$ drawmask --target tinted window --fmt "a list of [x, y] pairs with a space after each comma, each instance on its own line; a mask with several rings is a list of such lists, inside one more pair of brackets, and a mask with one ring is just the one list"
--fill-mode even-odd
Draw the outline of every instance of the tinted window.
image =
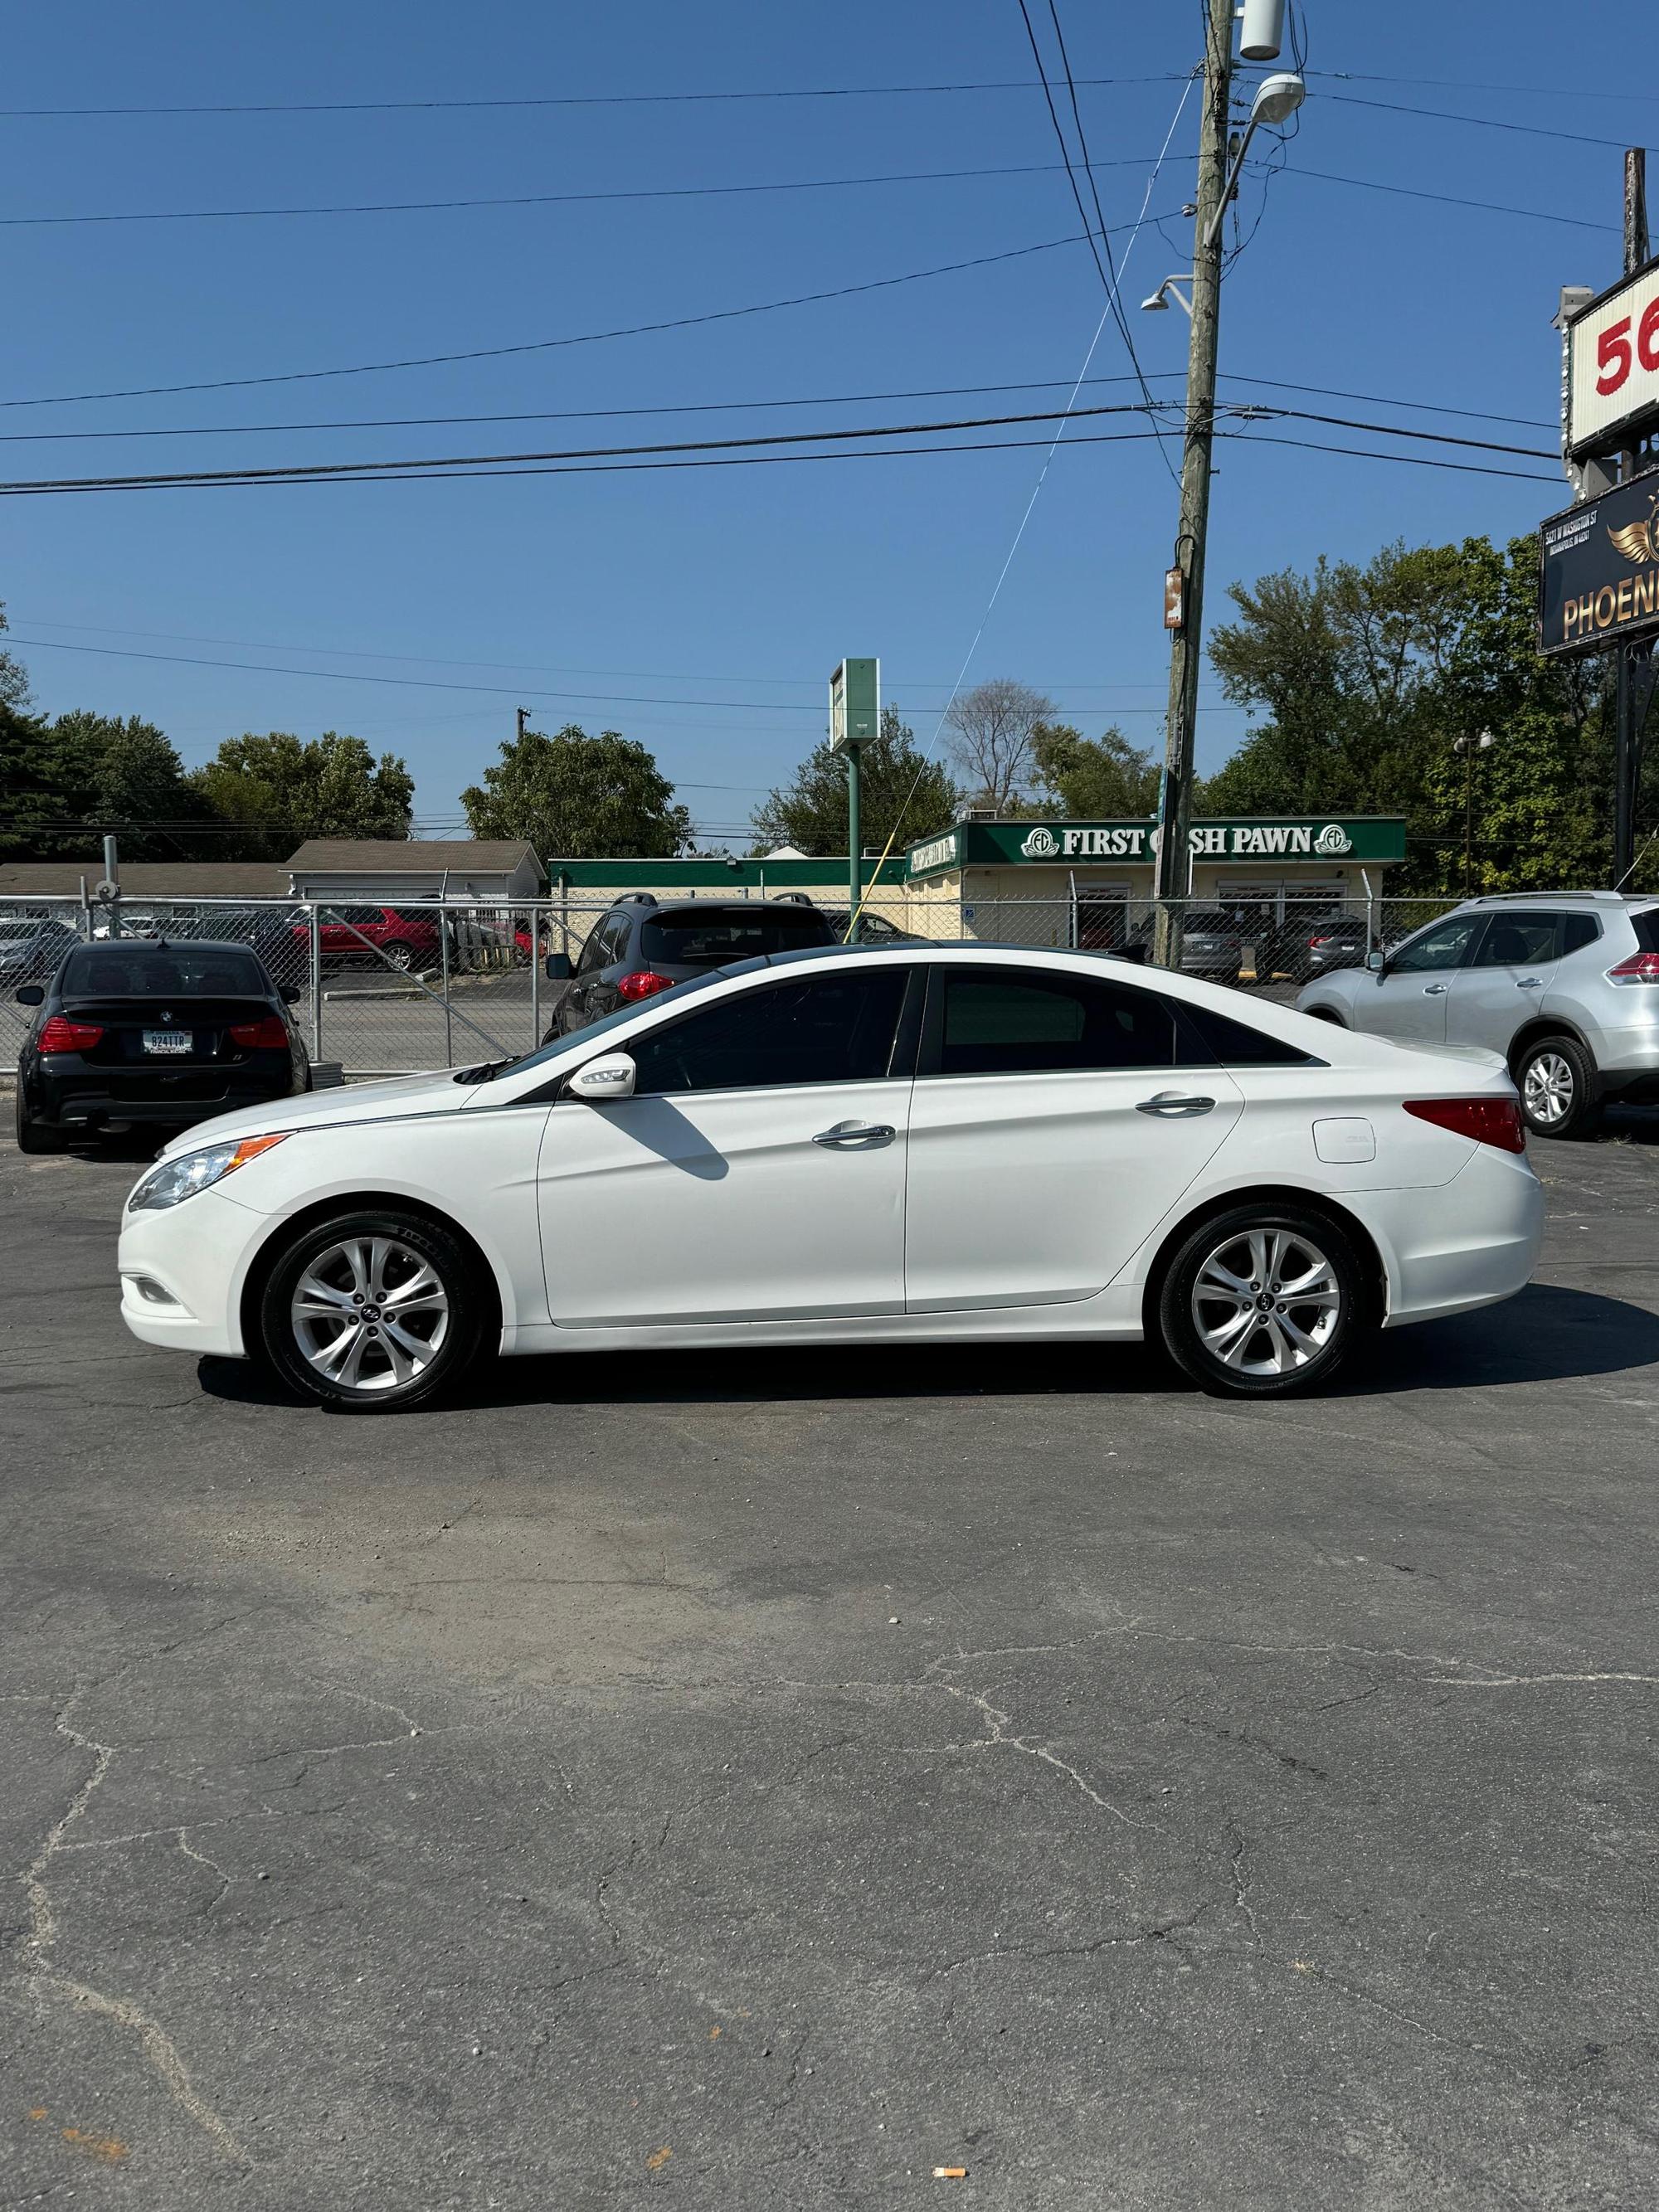
[[1631, 920], [1638, 947], [1641, 951], [1659, 952], [1659, 908], [1649, 908], [1632, 915]]
[[64, 968], [61, 988], [65, 995], [109, 996], [270, 996], [271, 986], [264, 969], [251, 955], [230, 946], [170, 946], [166, 950], [135, 942], [129, 945], [83, 947], [71, 955]]
[[1595, 942], [1600, 934], [1599, 927], [1594, 918], [1587, 915], [1568, 914], [1562, 917], [1563, 933], [1561, 949], [1564, 955], [1582, 950]]
[[823, 915], [805, 907], [785, 914], [713, 906], [670, 910], [652, 916], [642, 925], [641, 954], [647, 964], [712, 966], [730, 964], [737, 961], [822, 945], [832, 941]]
[[637, 1068], [636, 1095], [865, 1081], [887, 1076], [908, 970], [893, 964], [860, 972], [846, 971], [753, 989], [628, 1043]]
[[[1189, 1031], [1203, 1051], [1223, 1066], [1319, 1064], [1314, 1055], [1212, 1009], [1183, 1004], [1178, 1013], [1183, 1030]], [[1194, 1054], [1183, 1048], [1180, 1056], [1183, 1061], [1192, 1060]]]
[[1175, 1022], [1169, 1003], [1157, 995], [1104, 981], [1018, 970], [943, 968], [935, 971], [934, 988], [943, 1003], [937, 1021], [939, 1073], [965, 1075], [1170, 1066], [1176, 1062]]
[[605, 964], [607, 957], [605, 948], [610, 940], [614, 926], [609, 920], [601, 920], [591, 931], [584, 945], [575, 971], [580, 974], [588, 974]]
[[1474, 914], [1451, 917], [1405, 943], [1391, 958], [1389, 965], [1392, 972], [1411, 973], [1450, 969], [1462, 965], [1474, 933], [1481, 925], [1484, 916]]
[[1471, 964], [1480, 969], [1522, 966], [1553, 961], [1557, 955], [1559, 918], [1553, 914], [1519, 913], [1493, 915], [1490, 919], [1484, 936], [1474, 951]]

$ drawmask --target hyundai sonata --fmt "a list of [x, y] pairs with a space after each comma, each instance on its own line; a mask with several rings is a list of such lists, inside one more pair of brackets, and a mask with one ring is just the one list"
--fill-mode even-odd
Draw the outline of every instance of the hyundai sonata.
[[520, 1060], [287, 1100], [227, 1115], [168, 1146], [129, 1196], [118, 1253], [124, 1318], [138, 1338], [202, 1354], [266, 1358], [296, 1389], [343, 1412], [410, 1407], [459, 1380], [490, 1352], [1032, 1338], [1153, 1339], [1206, 1389], [1260, 1396], [1325, 1383], [1368, 1333], [1479, 1307], [1517, 1291], [1534, 1267], [1543, 1214], [1507, 1072], [1497, 1054], [1385, 1043], [1211, 985], [1085, 953], [916, 944], [787, 953], [709, 973]]

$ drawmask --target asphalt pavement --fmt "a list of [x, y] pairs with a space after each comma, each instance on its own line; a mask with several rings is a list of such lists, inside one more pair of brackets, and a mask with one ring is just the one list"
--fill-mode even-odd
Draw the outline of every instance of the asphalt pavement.
[[1337, 1395], [1274, 1406], [1218, 1404], [1181, 1386], [1139, 1348], [665, 1355], [503, 1364], [453, 1408], [380, 1421], [331, 1418], [290, 1403], [252, 1369], [143, 1348], [119, 1323], [112, 1272], [118, 1211], [143, 1148], [31, 1160], [0, 1143], [0, 2204], [363, 2212], [926, 2205], [1248, 2212], [1646, 2212], [1659, 2181], [1654, 1555], [1659, 1515], [1659, 1131], [1632, 1118], [1595, 1143], [1537, 1146], [1551, 1224], [1538, 1284], [1505, 1307], [1391, 1336]]

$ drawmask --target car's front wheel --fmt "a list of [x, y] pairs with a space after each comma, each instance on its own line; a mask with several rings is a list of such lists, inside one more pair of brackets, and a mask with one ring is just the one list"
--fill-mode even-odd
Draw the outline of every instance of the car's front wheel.
[[1158, 1304], [1158, 1327], [1168, 1353], [1201, 1388], [1215, 1395], [1260, 1397], [1316, 1389], [1330, 1380], [1373, 1324], [1367, 1281], [1352, 1241], [1333, 1219], [1292, 1206], [1266, 1201], [1241, 1205], [1200, 1224], [1184, 1239], [1165, 1273]]
[[1542, 1135], [1563, 1139], [1583, 1133], [1592, 1126], [1599, 1113], [1600, 1101], [1594, 1063], [1577, 1039], [1565, 1035], [1544, 1037], [1529, 1045], [1520, 1057], [1514, 1073], [1523, 1119], [1529, 1131]]
[[280, 1375], [298, 1390], [335, 1411], [353, 1413], [398, 1412], [428, 1401], [461, 1377], [480, 1356], [489, 1305], [474, 1260], [455, 1235], [421, 1216], [376, 1209], [343, 1213], [304, 1230], [280, 1253], [266, 1284], [261, 1306], [261, 1336], [265, 1352]]

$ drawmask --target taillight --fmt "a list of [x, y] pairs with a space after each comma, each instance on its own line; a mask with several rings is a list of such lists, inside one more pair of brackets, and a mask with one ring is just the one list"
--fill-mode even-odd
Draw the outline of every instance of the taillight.
[[1407, 1113], [1460, 1135], [1517, 1154], [1525, 1152], [1525, 1135], [1517, 1105], [1514, 1098], [1468, 1097], [1403, 1101]]
[[84, 1052], [97, 1045], [106, 1034], [103, 1026], [76, 1022], [60, 1016], [52, 1016], [42, 1027], [38, 1040], [38, 1048], [44, 1053]]
[[1659, 951], [1641, 951], [1620, 963], [1607, 972], [1607, 979], [1616, 985], [1659, 985]]
[[233, 1024], [228, 1030], [229, 1039], [238, 1046], [254, 1048], [286, 1048], [289, 1043], [288, 1030], [283, 1020], [276, 1015], [268, 1015], [256, 1021]]
[[675, 987], [672, 979], [648, 970], [635, 971], [621, 979], [616, 987], [619, 997], [625, 1002], [636, 1002]]
[[1315, 936], [1309, 939], [1309, 946], [1310, 950], [1327, 945], [1334, 941], [1330, 936]]

